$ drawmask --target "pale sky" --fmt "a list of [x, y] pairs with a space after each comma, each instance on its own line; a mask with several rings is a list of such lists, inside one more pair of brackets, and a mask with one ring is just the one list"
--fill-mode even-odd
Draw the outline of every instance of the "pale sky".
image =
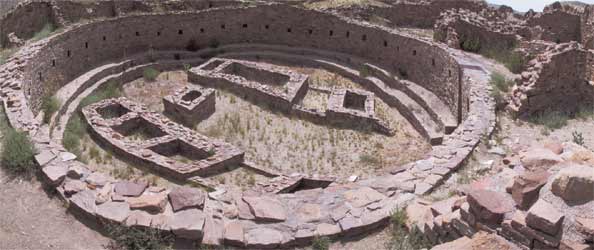
[[[554, 0], [487, 0], [487, 2], [500, 5], [503, 4], [512, 7], [514, 10], [522, 12], [528, 11], [529, 9], [533, 9], [538, 12], [542, 11], [545, 6], [556, 1]], [[580, 0], [582, 2], [590, 4], [594, 4], [594, 0]]]

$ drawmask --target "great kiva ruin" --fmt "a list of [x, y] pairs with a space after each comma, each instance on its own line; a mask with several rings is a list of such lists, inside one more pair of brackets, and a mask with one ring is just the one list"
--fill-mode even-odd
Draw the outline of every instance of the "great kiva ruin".
[[[0, 93], [7, 122], [1, 164], [21, 169], [31, 167], [45, 186], [65, 203], [66, 210], [85, 225], [106, 235], [121, 249], [144, 249], [121, 242], [113, 227], [154, 233], [174, 245], [247, 249], [438, 249], [536, 249], [593, 250], [594, 234], [594, 5], [571, 2], [554, 2], [541, 11], [520, 12], [480, 0], [297, 0], [293, 1], [187, 0], [64, 0], [10, 1], [0, 11]], [[30, 164], [15, 161], [14, 152], [31, 146]], [[22, 135], [23, 147], [6, 142], [11, 134]], [[30, 248], [0, 243], [0, 248]]]

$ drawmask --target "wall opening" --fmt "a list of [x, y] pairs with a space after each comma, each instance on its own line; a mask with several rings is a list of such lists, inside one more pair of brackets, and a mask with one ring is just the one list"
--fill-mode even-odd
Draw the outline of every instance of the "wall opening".
[[226, 29], [226, 25], [224, 24], [223, 23], [220, 27], [222, 28], [220, 29]]
[[204, 33], [205, 32], [204, 28], [200, 28], [200, 33]]
[[287, 30], [288, 33], [291, 33], [292, 31], [291, 27], [290, 29], [289, 27]]
[[202, 96], [202, 93], [199, 91], [193, 90], [183, 95], [181, 99], [184, 101], [192, 102], [193, 101], [198, 98]]
[[311, 35], [313, 34], [313, 30], [312, 29], [308, 29], [308, 34]]
[[384, 47], [388, 47], [388, 43], [385, 39], [384, 42]]
[[137, 117], [137, 118], [126, 120], [122, 124], [112, 127], [113, 130], [121, 134], [122, 136], [141, 140], [148, 140], [154, 138], [166, 136], [167, 134], [154, 124], [149, 122], [143, 118]]
[[248, 24], [243, 24], [242, 26], [243, 28], [247, 28], [248, 26]]
[[361, 111], [365, 111], [365, 102], [367, 98], [366, 96], [358, 94], [353, 92], [347, 91], [344, 97], [344, 100], [343, 105], [345, 108], [359, 110]]
[[178, 29], [178, 34], [181, 35], [183, 35], [183, 31], [181, 28], [179, 31]]
[[148, 149], [160, 155], [174, 159], [183, 162], [196, 161], [205, 159], [215, 152], [207, 152], [203, 150], [193, 146], [181, 140], [176, 139], [150, 147]]
[[130, 112], [131, 111], [118, 103], [114, 104], [99, 108], [97, 111], [102, 118], [105, 119], [110, 119], [122, 117], [124, 115]]
[[54, 67], [56, 66], [56, 60], [54, 59], [52, 59], [52, 64], [51, 62], [53, 68]]
[[434, 58], [432, 58], [432, 66], [436, 66], [436, 63]]
[[69, 49], [67, 52], [67, 57], [71, 57], [71, 52]]
[[181, 60], [181, 55], [177, 53], [175, 53], [174, 56], [174, 60]]
[[103, 41], [106, 41], [106, 36], [103, 36]]
[[367, 39], [367, 35], [362, 35], [361, 39], [362, 41], [366, 41]]
[[87, 42], [85, 42], [85, 48], [88, 49], [89, 47], [89, 43]]
[[135, 33], [136, 36], [140, 36], [140, 34], [138, 31], [136, 32]]
[[417, 51], [415, 50], [413, 50], [413, 55], [416, 56], [417, 55]]
[[333, 36], [334, 34], [333, 30], [330, 30], [329, 32], [329, 36]]
[[157, 32], [157, 36], [161, 36], [161, 32]]
[[269, 25], [265, 25], [265, 29], [269, 29]]
[[346, 35], [347, 38], [350, 37], [350, 31], [348, 31], [347, 30]]
[[43, 81], [42, 77], [42, 73], [40, 71], [38, 74], [39, 81]]

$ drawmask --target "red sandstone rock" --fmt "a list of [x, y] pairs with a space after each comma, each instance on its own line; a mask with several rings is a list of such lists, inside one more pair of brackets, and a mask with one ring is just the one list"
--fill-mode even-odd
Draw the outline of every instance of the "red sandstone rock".
[[541, 199], [534, 204], [530, 209], [526, 217], [526, 221], [527, 225], [535, 229], [537, 229], [547, 233], [551, 235], [556, 235], [559, 231], [563, 222], [564, 215], [549, 203]]
[[180, 187], [171, 191], [168, 195], [170, 201], [174, 212], [185, 209], [196, 208], [202, 209], [205, 201], [206, 193], [200, 189], [184, 187]]
[[137, 197], [141, 195], [147, 187], [148, 186], [146, 182], [142, 182], [138, 183], [136, 182], [123, 181], [115, 183], [115, 187], [114, 190], [116, 194], [124, 196], [128, 196]]
[[468, 202], [470, 206], [470, 209], [475, 216], [477, 221], [484, 222], [488, 224], [499, 224], [502, 222], [505, 213], [511, 212], [514, 210], [513, 206], [513, 202], [507, 197], [500, 193], [488, 190], [472, 190], [467, 197]]
[[275, 222], [282, 221], [286, 220], [287, 216], [286, 211], [282, 203], [274, 197], [263, 196], [265, 197], [243, 197], [243, 199], [249, 206], [251, 211], [254, 215], [257, 220], [262, 221], [266, 221]]
[[240, 221], [233, 221], [231, 222], [225, 226], [224, 239], [225, 244], [229, 245], [238, 246], [244, 246], [245, 242], [244, 237], [244, 230], [242, 225]]
[[556, 175], [552, 184], [551, 191], [556, 195], [563, 199], [567, 202], [573, 204], [582, 204], [594, 200], [594, 168], [586, 166], [576, 165], [571, 165], [564, 168]]
[[512, 197], [520, 209], [527, 209], [538, 200], [539, 191], [546, 183], [550, 175], [547, 171], [541, 170], [536, 172], [526, 172], [522, 175], [518, 176], [514, 179], [514, 183], [512, 187]]

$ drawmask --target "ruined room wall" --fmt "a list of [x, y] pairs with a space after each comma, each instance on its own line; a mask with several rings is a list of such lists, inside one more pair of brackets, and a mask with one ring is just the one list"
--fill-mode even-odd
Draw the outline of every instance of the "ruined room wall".
[[591, 55], [586, 51], [580, 48], [570, 48], [550, 56], [549, 60], [542, 64], [542, 68], [536, 81], [527, 83], [527, 88], [523, 90], [525, 97], [522, 101], [518, 111], [521, 116], [526, 117], [540, 112], [559, 111], [570, 113], [575, 112], [578, 108], [594, 104], [594, 87], [588, 84], [588, 68], [585, 63]]
[[369, 12], [387, 19], [390, 20], [393, 25], [422, 28], [432, 28], [435, 22], [443, 11], [450, 9], [466, 9], [477, 12], [486, 7], [485, 3], [481, 1], [455, 0], [446, 0], [444, 1], [432, 1], [429, 3], [395, 3], [388, 7], [373, 7]]
[[[215, 40], [220, 44], [255, 43], [315, 48], [355, 55], [369, 60], [393, 72], [406, 72], [409, 79], [432, 91], [446, 102], [453, 112], [457, 115], [460, 72], [458, 63], [442, 48], [434, 44], [399, 35], [377, 28], [368, 27], [324, 13], [304, 10], [282, 5], [273, 5], [239, 9], [213, 9], [195, 13], [163, 15], [132, 16], [83, 25], [53, 39], [40, 53], [34, 62], [27, 66], [27, 81], [24, 87], [32, 107], [37, 108], [39, 98], [44, 95], [53, 93], [69, 81], [92, 68], [109, 61], [151, 49], [184, 49], [190, 40], [195, 40], [197, 44], [204, 48]], [[233, 16], [233, 21], [227, 18]]]
[[14, 10], [11, 11], [0, 17], [0, 47], [6, 46], [8, 39], [7, 35], [14, 32], [16, 36], [22, 39], [27, 39], [32, 37], [35, 33], [39, 31], [48, 23], [54, 23], [54, 21], [50, 4], [46, 2], [29, 2], [31, 3], [17, 5]]
[[561, 43], [573, 41], [580, 41], [581, 34], [580, 27], [580, 16], [567, 13], [560, 10], [556, 10], [551, 12], [538, 15], [528, 20], [527, 22], [529, 27], [541, 26], [543, 30], [541, 37], [542, 40], [554, 42], [561, 42]]
[[581, 42], [585, 47], [587, 49], [594, 49], [594, 5], [589, 5], [587, 6], [586, 6], [583, 15], [582, 13], [581, 28]]

